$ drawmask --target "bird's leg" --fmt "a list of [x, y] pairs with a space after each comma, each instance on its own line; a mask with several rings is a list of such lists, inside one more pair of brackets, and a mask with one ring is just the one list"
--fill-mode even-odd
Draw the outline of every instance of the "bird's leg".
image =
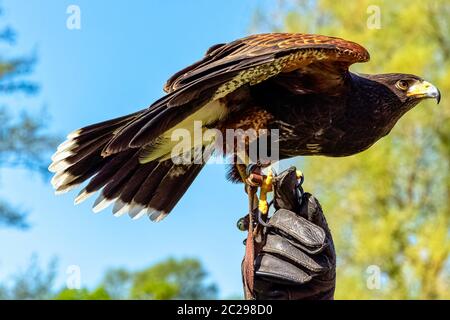
[[249, 213], [251, 213], [256, 209], [257, 205], [258, 198], [257, 197], [257, 193], [258, 184], [254, 179], [254, 174], [252, 170], [248, 170], [248, 166], [244, 164], [237, 164], [236, 166], [240, 176], [245, 186], [245, 191], [248, 195], [249, 199]]
[[247, 166], [244, 164], [236, 164], [236, 167], [240, 176], [241, 179], [245, 185], [248, 177], [247, 170]]
[[[242, 230], [247, 230], [253, 233], [255, 239], [263, 226], [255, 223], [259, 220], [256, 217], [257, 209], [261, 211], [262, 214], [266, 215], [267, 201], [266, 195], [271, 189], [272, 177], [270, 173], [268, 177], [262, 176], [262, 167], [260, 163], [251, 165], [237, 164], [237, 169], [241, 178], [245, 185], [245, 190], [248, 195], [249, 202], [249, 212], [247, 217], [241, 218], [238, 222], [238, 228]], [[259, 186], [261, 189], [261, 199], [258, 199], [257, 193]]]
[[[238, 221], [238, 227], [242, 230], [249, 230], [253, 229], [254, 221], [255, 221], [254, 216], [254, 212], [257, 207], [258, 202], [257, 191], [257, 184], [252, 183], [251, 177], [252, 173], [249, 172], [247, 165], [243, 164], [236, 164], [236, 167], [242, 182], [243, 182], [245, 187], [245, 191], [248, 196], [248, 214], [246, 217], [242, 218]], [[245, 225], [239, 226], [240, 223], [246, 224]]]

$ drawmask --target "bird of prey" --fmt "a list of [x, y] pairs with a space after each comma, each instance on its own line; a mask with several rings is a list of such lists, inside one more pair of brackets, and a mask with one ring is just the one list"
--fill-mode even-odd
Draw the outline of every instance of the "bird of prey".
[[[133, 219], [146, 215], [156, 222], [167, 216], [186, 191], [203, 167], [205, 163], [175, 164], [169, 156], [174, 143], [169, 137], [177, 127], [192, 131], [194, 121], [201, 121], [204, 128], [229, 129], [279, 129], [279, 159], [300, 156], [321, 155], [335, 157], [347, 156], [361, 152], [389, 133], [398, 120], [421, 101], [428, 98], [440, 99], [440, 92], [435, 86], [415, 75], [394, 73], [380, 74], [357, 74], [347, 70], [351, 64], [369, 61], [369, 53], [359, 44], [335, 37], [294, 33], [270, 33], [253, 35], [224, 44], [213, 45], [202, 59], [173, 75], [164, 86], [165, 95], [147, 108], [129, 115], [84, 127], [69, 134], [66, 141], [59, 146], [49, 170], [55, 173], [52, 183], [57, 193], [64, 193], [87, 181], [74, 202], [79, 203], [95, 193], [100, 192], [93, 206], [94, 213], [113, 203], [113, 215], [129, 214]], [[243, 180], [239, 166], [234, 165], [229, 176], [234, 180]]]

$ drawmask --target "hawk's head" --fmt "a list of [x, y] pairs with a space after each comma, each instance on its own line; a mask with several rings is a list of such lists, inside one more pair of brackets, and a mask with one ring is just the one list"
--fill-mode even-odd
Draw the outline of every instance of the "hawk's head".
[[386, 89], [386, 93], [389, 92], [392, 94], [387, 95], [398, 102], [402, 105], [410, 108], [414, 106], [424, 99], [436, 99], [437, 103], [439, 103], [441, 98], [441, 94], [438, 88], [432, 84], [417, 76], [409, 74], [389, 73], [390, 74], [368, 75], [361, 75], [365, 78], [376, 82], [381, 85]]
[[417, 76], [409, 74], [391, 73], [387, 74], [380, 74], [374, 75], [358, 74], [358, 82], [364, 93], [363, 94], [365, 101], [359, 101], [362, 103], [371, 105], [375, 117], [384, 118], [389, 126], [393, 126], [398, 119], [424, 99], [436, 99], [437, 103], [440, 103], [441, 95], [439, 89], [432, 84]]

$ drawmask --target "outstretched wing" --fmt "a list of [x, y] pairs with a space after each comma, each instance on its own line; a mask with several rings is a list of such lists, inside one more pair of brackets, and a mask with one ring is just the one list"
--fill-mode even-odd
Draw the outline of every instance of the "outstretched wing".
[[141, 116], [119, 131], [109, 144], [105, 147], [104, 156], [131, 148], [142, 147], [152, 142], [161, 134], [176, 125], [208, 103], [223, 97], [244, 85], [255, 85], [280, 74], [287, 74], [296, 70], [307, 69], [314, 65], [321, 64], [320, 69], [336, 75], [342, 74], [352, 64], [358, 62], [364, 62], [369, 60], [369, 54], [364, 48], [356, 43], [337, 38], [318, 35], [279, 33], [253, 35], [227, 44], [217, 45], [208, 50], [204, 58], [200, 61], [180, 71], [170, 78], [164, 88], [168, 94], [152, 105]]
[[[208, 50], [204, 58], [198, 62], [178, 72], [170, 78], [164, 86], [164, 90], [169, 93], [181, 89], [198, 80], [207, 81], [209, 77], [221, 73], [231, 74], [233, 70], [242, 68], [239, 77], [229, 77], [228, 82], [238, 81], [243, 84], [260, 82], [279, 73], [286, 73], [317, 62], [335, 63], [336, 68], [341, 70], [344, 66], [348, 68], [352, 63], [369, 61], [369, 53], [363, 47], [356, 43], [339, 38], [324, 36], [320, 35], [283, 33], [270, 33], [254, 35], [226, 44], [215, 45]], [[253, 68], [257, 70], [247, 70]]]

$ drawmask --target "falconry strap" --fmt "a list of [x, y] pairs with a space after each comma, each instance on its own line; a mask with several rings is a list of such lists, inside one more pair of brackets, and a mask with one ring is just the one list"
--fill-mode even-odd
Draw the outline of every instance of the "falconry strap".
[[[238, 221], [238, 227], [242, 230], [247, 229], [248, 232], [245, 245], [246, 246], [243, 264], [243, 277], [245, 296], [245, 300], [253, 300], [255, 297], [254, 291], [255, 259], [264, 244], [263, 233], [263, 227], [271, 227], [267, 222], [269, 209], [271, 205], [267, 199], [267, 194], [273, 191], [273, 185], [274, 173], [270, 168], [267, 176], [256, 173], [251, 173], [247, 179], [246, 190], [248, 197], [248, 207], [249, 211], [248, 216], [242, 219], [247, 218], [247, 226], [240, 226]], [[296, 174], [299, 182], [296, 189], [303, 193], [302, 185], [304, 178], [302, 171], [297, 171]], [[257, 193], [259, 186], [260, 192], [259, 199]]]
[[244, 280], [243, 278], [245, 293], [245, 300], [251, 300], [254, 296], [253, 292], [254, 282], [254, 265], [255, 253], [254, 230], [254, 219], [253, 215], [255, 207], [254, 205], [257, 198], [256, 192], [257, 188], [253, 186], [247, 186], [248, 202], [249, 211], [248, 216], [248, 232], [246, 240], [246, 244], [245, 255], [243, 263], [244, 272], [243, 274]]
[[[254, 284], [254, 261], [262, 246], [263, 242], [262, 236], [261, 213], [263, 213], [266, 217], [268, 212], [267, 193], [271, 189], [272, 179], [272, 175], [267, 176], [257, 173], [251, 173], [247, 179], [246, 189], [248, 196], [248, 232], [246, 242], [246, 247], [243, 265], [244, 269], [244, 278], [245, 298], [248, 300], [254, 299], [254, 294], [253, 290]], [[261, 190], [259, 200], [257, 194], [258, 186]], [[256, 220], [255, 212], [259, 216]]]

